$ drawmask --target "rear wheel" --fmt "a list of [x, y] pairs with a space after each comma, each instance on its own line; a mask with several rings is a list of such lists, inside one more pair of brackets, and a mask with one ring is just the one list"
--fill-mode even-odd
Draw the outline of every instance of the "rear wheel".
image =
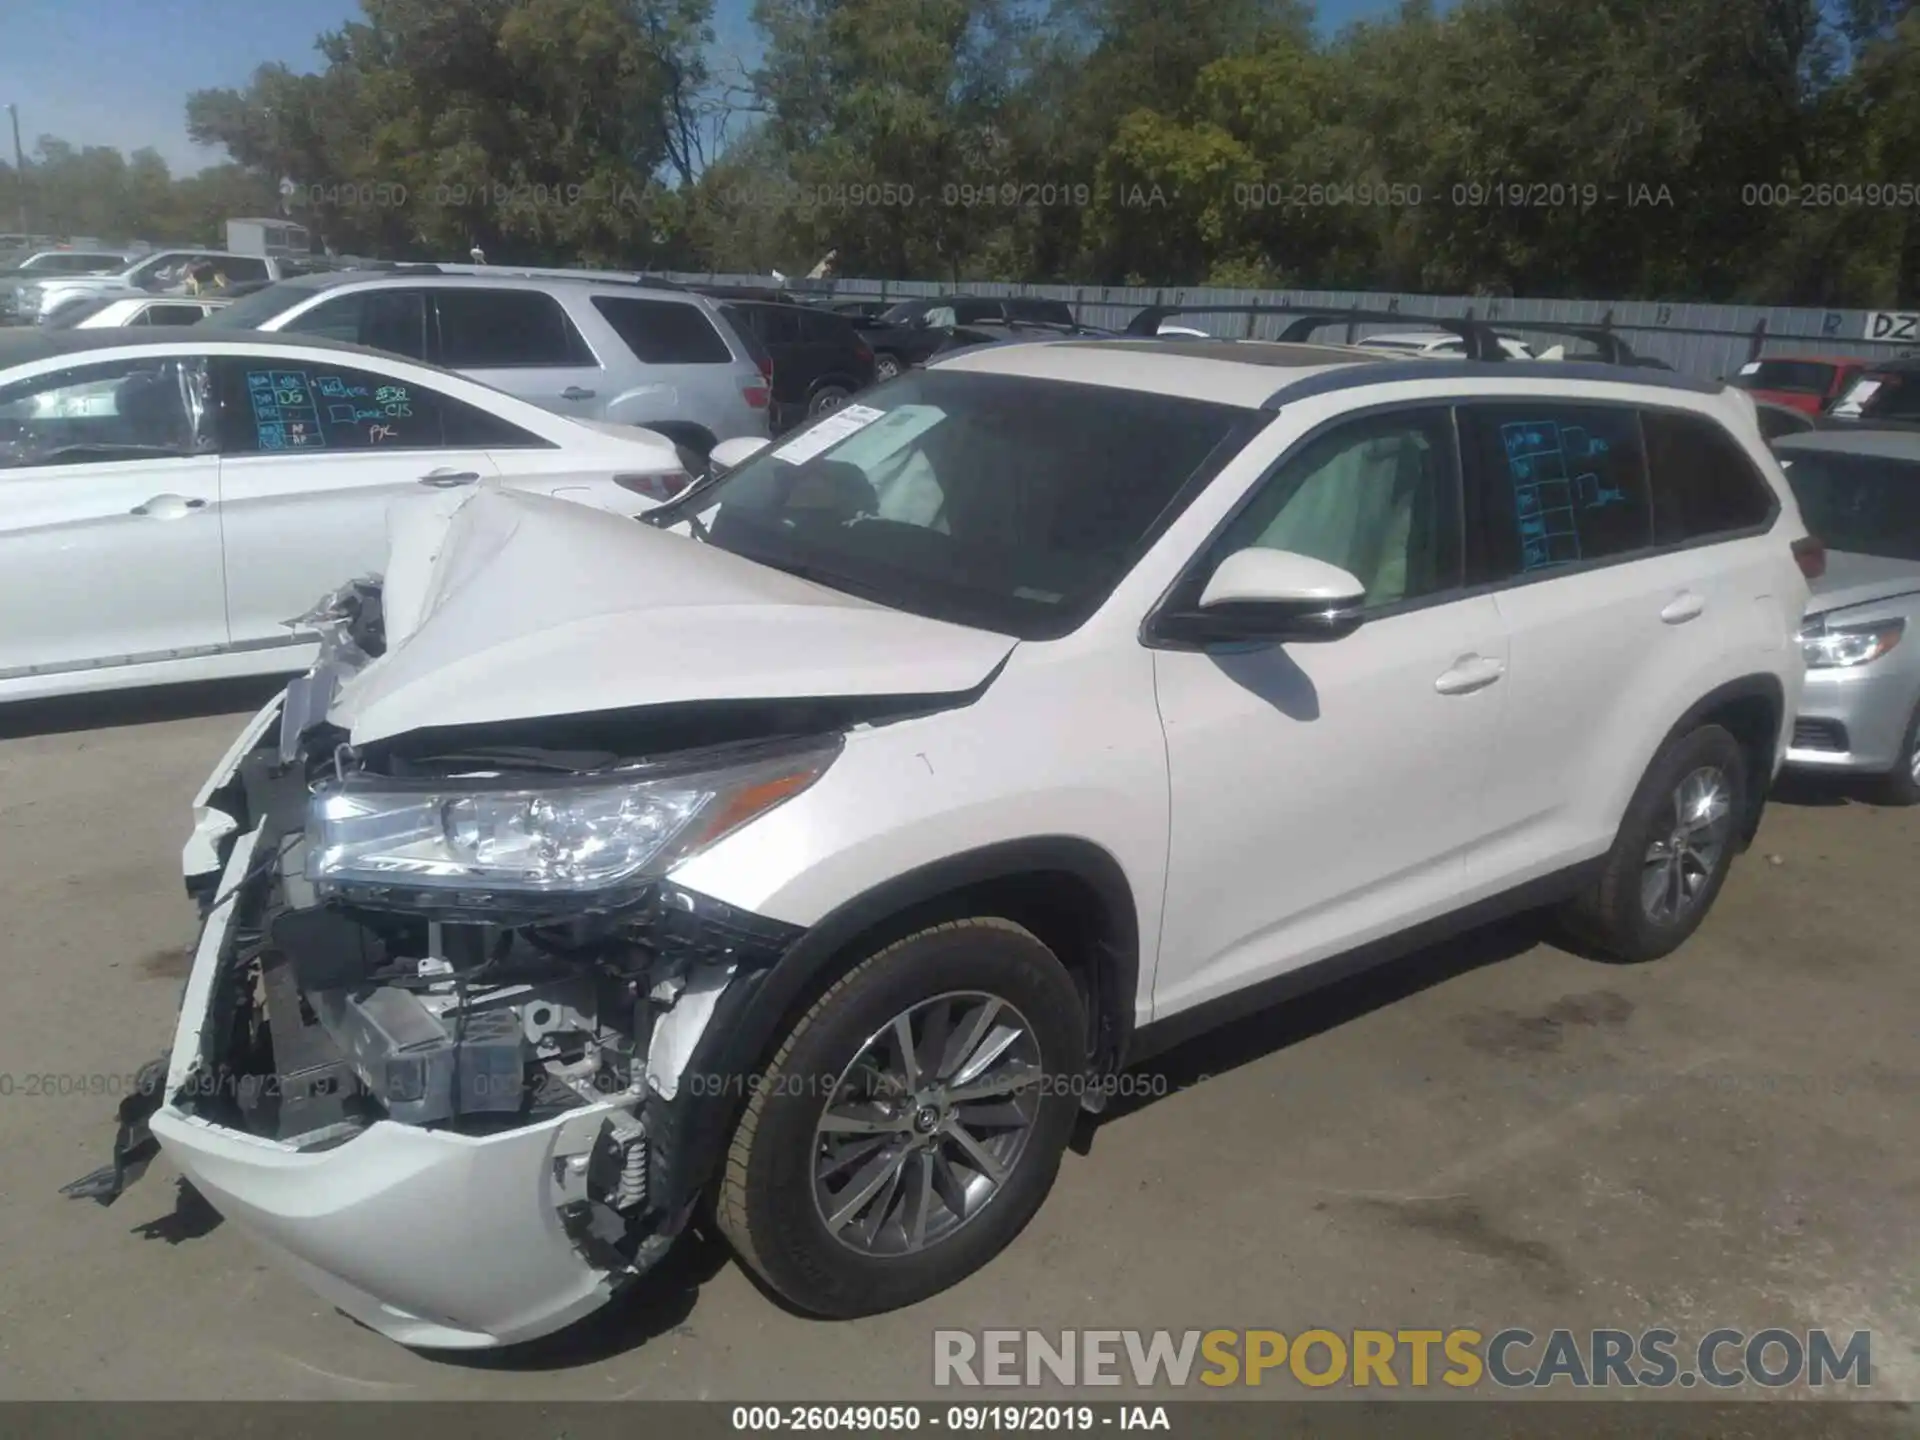
[[1893, 769], [1878, 779], [1876, 798], [1883, 803], [1896, 806], [1912, 806], [1920, 803], [1920, 705], [1917, 705], [1904, 733], [1900, 756]]
[[1745, 756], [1729, 731], [1709, 724], [1670, 742], [1656, 757], [1633, 797], [1598, 879], [1564, 908], [1561, 918], [1572, 935], [1615, 961], [1636, 962], [1659, 958], [1677, 948], [1698, 928], [1719, 892], [1739, 844], [1739, 828], [1746, 811], [1747, 780]]
[[734, 1134], [716, 1207], [720, 1225], [743, 1259], [794, 1305], [819, 1314], [844, 1317], [890, 1310], [940, 1292], [987, 1263], [1023, 1229], [1050, 1189], [1078, 1109], [1072, 1087], [1055, 1082], [1082, 1072], [1085, 1030], [1077, 991], [1059, 959], [1031, 933], [1008, 921], [982, 917], [934, 926], [873, 954], [842, 977], [797, 1023], [754, 1088]]
[[903, 366], [899, 358], [893, 354], [882, 352], [876, 355], [875, 366], [876, 381], [888, 381], [901, 373]]
[[851, 392], [842, 386], [834, 385], [824, 385], [815, 392], [809, 401], [808, 410], [809, 417], [816, 417], [838, 409], [850, 398]]

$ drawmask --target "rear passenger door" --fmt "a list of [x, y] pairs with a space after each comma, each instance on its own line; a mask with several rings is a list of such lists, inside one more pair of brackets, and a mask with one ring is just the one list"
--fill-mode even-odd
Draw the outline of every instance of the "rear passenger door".
[[607, 379], [600, 362], [557, 298], [538, 290], [446, 287], [432, 290], [438, 330], [437, 362], [554, 412], [580, 419], [602, 419], [608, 406]]
[[1604, 852], [1652, 753], [1684, 712], [1716, 685], [1759, 668], [1756, 653], [1781, 631], [1768, 599], [1778, 567], [1749, 562], [1761, 556], [1776, 501], [1744, 452], [1713, 420], [1684, 412], [1650, 411], [1644, 432], [1640, 408], [1543, 400], [1472, 402], [1459, 410], [1469, 509], [1469, 566], [1474, 579], [1492, 589], [1510, 640], [1510, 694], [1483, 802], [1491, 841], [1468, 879], [1520, 883]]

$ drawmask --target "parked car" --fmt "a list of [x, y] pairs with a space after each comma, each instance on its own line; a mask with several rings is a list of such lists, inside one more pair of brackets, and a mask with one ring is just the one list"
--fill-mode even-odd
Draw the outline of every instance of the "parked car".
[[387, 272], [348, 272], [298, 277], [249, 295], [206, 323], [211, 328], [249, 328], [359, 343], [466, 374], [561, 415], [655, 428], [698, 458], [722, 439], [767, 436], [773, 362], [761, 347], [736, 332], [711, 300], [681, 289], [622, 279], [590, 280], [571, 275], [449, 274], [443, 266]]
[[725, 301], [720, 308], [738, 333], [754, 335], [772, 357], [772, 428], [777, 434], [804, 420], [836, 408], [875, 382], [876, 355], [850, 319], [806, 306], [752, 301]]
[[[1445, 331], [1429, 330], [1373, 334], [1357, 340], [1358, 347], [1426, 358], [1459, 358], [1465, 355], [1465, 343], [1459, 335]], [[1499, 344], [1510, 359], [1534, 359], [1532, 350], [1523, 341], [1503, 336]]]
[[127, 297], [103, 296], [80, 301], [64, 306], [45, 323], [49, 329], [105, 329], [159, 325], [174, 326], [195, 324], [232, 302], [224, 292], [221, 296], [149, 296]]
[[502, 475], [513, 485], [636, 515], [689, 482], [672, 445], [652, 432], [568, 421], [461, 377], [361, 349], [313, 339], [220, 332], [194, 327], [14, 331], [0, 336], [0, 614], [0, 700], [299, 669], [311, 660], [313, 645], [284, 626], [322, 589], [379, 569], [385, 550], [385, 513], [395, 498], [428, 490], [457, 490]]
[[1777, 355], [1746, 362], [1732, 378], [1731, 383], [1752, 393], [1756, 400], [1783, 406], [1812, 415], [1824, 411], [1849, 390], [1867, 363], [1856, 357], [1836, 357]]
[[1872, 362], [1857, 375], [1847, 389], [1828, 409], [1826, 418], [1840, 426], [1863, 425], [1873, 428], [1920, 426], [1920, 355]]
[[19, 289], [26, 284], [61, 276], [98, 274], [123, 270], [134, 258], [125, 252], [80, 250], [55, 248], [23, 253], [9, 259], [5, 267], [0, 269], [0, 323], [14, 323], [22, 318]]
[[210, 249], [172, 249], [152, 252], [118, 272], [21, 282], [14, 290], [19, 316], [35, 323], [45, 322], [66, 306], [94, 297], [187, 292], [197, 272], [209, 276], [202, 289], [213, 290], [253, 280], [279, 279], [293, 271], [292, 263], [275, 258], [242, 255]]
[[631, 524], [536, 496], [489, 493], [397, 527], [376, 637], [342, 611], [326, 659], [250, 724], [199, 794], [212, 844], [189, 851], [190, 889], [210, 903], [169, 1058], [142, 1071], [111, 1166], [73, 1190], [109, 1199], [156, 1140], [199, 1192], [356, 1320], [414, 1347], [493, 1347], [552, 1331], [597, 1308], [656, 1264], [695, 1208], [709, 1205], [743, 1261], [800, 1309], [844, 1317], [912, 1304], [987, 1264], [1043, 1203], [1081, 1104], [1097, 1109], [1131, 1063], [1219, 1021], [1504, 909], [1555, 903], [1591, 947], [1629, 961], [1667, 954], [1696, 930], [1759, 819], [1803, 681], [1796, 632], [1818, 557], [1744, 394], [1644, 370], [1541, 364], [1442, 366], [1331, 347], [1065, 340], [958, 351], [823, 417]]
[[840, 314], [862, 319], [876, 318], [885, 313], [896, 302], [875, 298], [827, 300], [818, 303], [824, 308]]
[[972, 326], [1013, 321], [1051, 324], [1071, 330], [1077, 324], [1070, 306], [1064, 301], [1027, 297], [986, 297], [954, 295], [917, 298], [898, 302], [873, 319], [861, 321], [867, 342], [875, 352], [877, 377], [884, 381], [950, 347], [950, 332]]
[[1827, 547], [1827, 572], [1815, 582], [1800, 640], [1809, 669], [1787, 756], [1788, 764], [1808, 772], [1870, 777], [1884, 802], [1900, 805], [1920, 804], [1920, 432], [1859, 430], [1824, 430], [1783, 438], [1775, 446], [1808, 527]]

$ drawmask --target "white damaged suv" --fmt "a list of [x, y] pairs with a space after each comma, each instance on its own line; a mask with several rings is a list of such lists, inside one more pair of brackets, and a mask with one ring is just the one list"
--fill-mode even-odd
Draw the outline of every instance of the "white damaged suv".
[[1664, 955], [1692, 934], [1758, 822], [1803, 682], [1797, 627], [1820, 559], [1742, 393], [1637, 369], [1481, 358], [1442, 367], [1329, 345], [1071, 339], [970, 349], [895, 381], [635, 521], [493, 488], [396, 515], [389, 570], [325, 606], [323, 661], [251, 724], [200, 796], [187, 880], [207, 912], [171, 1051], [124, 1108], [114, 1164], [69, 1189], [109, 1201], [157, 1145], [216, 1207], [350, 1316], [410, 1346], [487, 1348], [546, 1334], [594, 1310], [647, 1270], [696, 1215], [712, 1215], [744, 1261], [799, 1307], [830, 1317], [869, 1313], [925, 1298], [992, 1260], [1043, 1203], [1077, 1112], [1128, 1086], [1127, 1066], [1210, 1024], [1508, 908], [1554, 905], [1589, 949], [1627, 961]]

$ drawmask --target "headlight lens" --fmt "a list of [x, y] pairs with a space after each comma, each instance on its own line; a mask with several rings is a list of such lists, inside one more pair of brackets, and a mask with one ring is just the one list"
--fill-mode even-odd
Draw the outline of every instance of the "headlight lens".
[[658, 875], [812, 785], [840, 753], [840, 736], [825, 742], [672, 766], [654, 765], [553, 780], [491, 775], [428, 782], [355, 777], [316, 791], [310, 807], [308, 874], [324, 893], [365, 886], [498, 892], [505, 898], [599, 895]]
[[1799, 638], [1808, 668], [1840, 668], [1864, 665], [1883, 656], [1898, 643], [1904, 631], [1904, 620], [1894, 619], [1865, 625], [1828, 628], [1823, 625], [1804, 629]]

